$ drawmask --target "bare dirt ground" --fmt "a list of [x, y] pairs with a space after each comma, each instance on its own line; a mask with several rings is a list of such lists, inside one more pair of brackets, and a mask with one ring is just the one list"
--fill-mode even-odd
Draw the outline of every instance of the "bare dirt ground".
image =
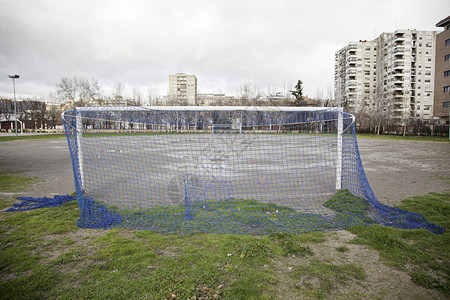
[[396, 205], [400, 204], [401, 200], [412, 196], [423, 195], [431, 192], [442, 193], [450, 190], [450, 143], [442, 142], [408, 141], [387, 140], [360, 138], [358, 142], [362, 162], [370, 185], [379, 201], [388, 205]]
[[[450, 143], [442, 142], [404, 141], [359, 138], [358, 143], [362, 162], [370, 185], [379, 201], [388, 205], [398, 205], [402, 199], [417, 195], [422, 195], [432, 192], [441, 192], [450, 191]], [[56, 139], [19, 140], [0, 143], [0, 170], [25, 171], [24, 175], [39, 177], [39, 181], [29, 193], [36, 197], [69, 194], [75, 191], [71, 161], [66, 139], [60, 138]]]
[[[400, 141], [362, 138], [358, 140], [362, 161], [368, 180], [378, 199], [383, 203], [389, 205], [399, 205], [402, 199], [417, 195], [422, 195], [432, 192], [450, 192], [450, 143], [442, 142]], [[354, 236], [349, 231], [326, 232], [327, 242], [309, 245], [317, 258], [327, 259], [336, 264], [346, 264], [353, 263], [365, 269], [368, 276], [363, 285], [359, 283], [352, 283], [333, 292], [329, 299], [446, 299], [445, 295], [433, 290], [429, 290], [414, 284], [407, 273], [398, 270], [386, 265], [375, 250], [362, 245], [347, 244]], [[75, 190], [71, 163], [66, 138], [57, 139], [23, 140], [0, 142], [0, 171], [24, 171], [23, 175], [38, 177], [38, 182], [21, 193], [25, 196], [36, 197], [69, 194]], [[336, 247], [345, 246], [351, 250], [344, 253], [337, 252]], [[0, 196], [6, 195], [0, 191]]]

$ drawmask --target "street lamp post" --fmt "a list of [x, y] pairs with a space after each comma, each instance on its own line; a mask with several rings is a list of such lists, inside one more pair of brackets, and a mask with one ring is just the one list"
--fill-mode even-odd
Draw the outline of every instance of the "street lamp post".
[[16, 136], [18, 135], [17, 124], [17, 114], [16, 101], [15, 84], [15, 79], [17, 79], [21, 76], [17, 75], [9, 75], [7, 76], [13, 80], [14, 96], [14, 108], [15, 126], [15, 130]]

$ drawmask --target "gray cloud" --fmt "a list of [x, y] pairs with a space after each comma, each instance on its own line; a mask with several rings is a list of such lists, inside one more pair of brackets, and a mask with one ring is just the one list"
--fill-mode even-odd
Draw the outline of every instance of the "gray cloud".
[[384, 31], [393, 31], [397, 28], [415, 28], [423, 30], [438, 30], [433, 24], [447, 16], [448, 6], [447, 1], [380, 0], [376, 1], [349, 0], [337, 1], [300, 1], [296, 0], [264, 1], [217, 1], [213, 0], [189, 1], [114, 1], [95, 1], [91, 0], [65, 1], [35, 0], [24, 1], [0, 0], [0, 96], [10, 96], [12, 87], [6, 74], [21, 74], [17, 87], [17, 94], [43, 96], [56, 89], [56, 84], [62, 76], [80, 76], [98, 79], [102, 86], [111, 88], [119, 82], [129, 86], [145, 87], [150, 84], [164, 94], [168, 85], [168, 75], [177, 72], [184, 72], [197, 75], [199, 91], [235, 93], [240, 85], [251, 80], [255, 86], [265, 91], [269, 86], [276, 90], [299, 79], [303, 80], [306, 94], [313, 96], [319, 90], [328, 91], [333, 85], [334, 63], [334, 52], [353, 40], [372, 39]]

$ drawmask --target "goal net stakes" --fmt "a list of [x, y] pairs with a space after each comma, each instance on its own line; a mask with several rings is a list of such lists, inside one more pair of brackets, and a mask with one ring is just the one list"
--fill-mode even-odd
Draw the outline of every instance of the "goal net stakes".
[[151, 230], [162, 233], [188, 234], [193, 233], [269, 234], [276, 232], [298, 233], [321, 230], [335, 230], [354, 225], [382, 224], [404, 228], [425, 228], [437, 233], [443, 229], [427, 222], [423, 216], [384, 205], [377, 200], [366, 178], [360, 158], [355, 131], [355, 117], [339, 108], [282, 107], [164, 107], [80, 107], [75, 110], [64, 112], [62, 116], [72, 161], [76, 193], [80, 214], [77, 225], [84, 228], [109, 228], [114, 227]]

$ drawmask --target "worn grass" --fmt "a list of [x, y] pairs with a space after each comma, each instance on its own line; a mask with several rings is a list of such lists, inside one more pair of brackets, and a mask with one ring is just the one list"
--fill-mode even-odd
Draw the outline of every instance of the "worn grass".
[[298, 282], [295, 286], [298, 289], [305, 292], [307, 296], [308, 296], [320, 299], [325, 298], [331, 291], [339, 286], [345, 285], [355, 279], [362, 281], [366, 278], [366, 273], [362, 268], [354, 264], [350, 264], [338, 265], [327, 262], [321, 261], [317, 259], [313, 259], [309, 265], [300, 265], [296, 266], [294, 271], [289, 275]]
[[[72, 202], [60, 207], [17, 212], [2, 212], [0, 220], [0, 294], [3, 299], [197, 299], [226, 299], [327, 298], [351, 283], [365, 287], [366, 272], [362, 266], [351, 262], [341, 264], [316, 256], [312, 246], [327, 241], [327, 235], [322, 232], [313, 232], [300, 234], [276, 233], [269, 235], [198, 234], [182, 235], [165, 235], [146, 230], [113, 229], [109, 230], [81, 229], [74, 224], [79, 216], [77, 202]], [[364, 244], [378, 251], [387, 264], [406, 271], [417, 285], [440, 291], [444, 295], [448, 295], [449, 256], [449, 232], [439, 235], [423, 230], [404, 230], [374, 225], [370, 226], [355, 226], [349, 229], [357, 235], [353, 243]], [[449, 194], [432, 194], [405, 200], [401, 208], [424, 214], [430, 222], [449, 228]], [[14, 199], [2, 196], [0, 200], [3, 206], [13, 204]], [[341, 253], [349, 251], [345, 245], [334, 250]]]
[[5, 141], [23, 140], [40, 139], [50, 139], [63, 138], [67, 136], [64, 134], [48, 134], [32, 135], [22, 134], [24, 135], [13, 136], [15, 135], [7, 136], [0, 136], [0, 142]]
[[23, 172], [14, 171], [16, 172], [8, 171], [0, 171], [0, 191], [5, 192], [15, 192], [24, 190], [25, 188], [37, 180], [37, 178], [35, 177], [23, 176]]
[[408, 272], [415, 283], [424, 287], [438, 290], [450, 296], [450, 286], [449, 282], [450, 274], [450, 234], [450, 193], [444, 194], [432, 194], [410, 198], [403, 201], [403, 203], [399, 208], [406, 210], [423, 214], [427, 220], [447, 229], [443, 234], [434, 234], [424, 229], [416, 230], [401, 230], [380, 225], [351, 227], [349, 230], [358, 236], [352, 243], [364, 244], [368, 245], [377, 250], [387, 263], [395, 267]]

